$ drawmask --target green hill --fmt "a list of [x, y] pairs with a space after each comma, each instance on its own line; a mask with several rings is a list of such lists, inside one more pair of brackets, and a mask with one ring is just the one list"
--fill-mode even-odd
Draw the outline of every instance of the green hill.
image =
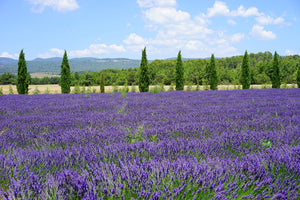
[[[88, 71], [99, 71], [103, 69], [125, 69], [137, 67], [139, 66], [140, 62], [139, 60], [135, 60], [122, 58], [107, 58], [103, 59], [91, 58], [74, 58], [69, 60], [70, 65], [71, 71], [75, 72]], [[53, 58], [48, 58], [46, 59], [38, 58], [31, 61], [27, 61], [27, 65], [29, 73], [43, 73], [60, 74], [60, 66], [63, 58], [55, 57]], [[11, 58], [6, 58], [0, 57], [0, 74], [6, 73], [8, 72], [13, 74], [17, 73], [18, 64], [18, 60], [10, 59]]]

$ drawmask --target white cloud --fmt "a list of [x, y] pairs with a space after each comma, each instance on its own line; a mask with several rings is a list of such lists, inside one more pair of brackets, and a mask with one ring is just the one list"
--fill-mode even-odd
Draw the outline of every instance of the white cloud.
[[18, 54], [12, 54], [14, 55], [7, 53], [9, 52], [2, 52], [0, 56], [1, 57], [11, 58], [14, 59], [18, 59]]
[[230, 15], [233, 16], [239, 16], [244, 17], [257, 16], [261, 14], [259, 13], [257, 8], [255, 7], [251, 7], [246, 10], [242, 5], [236, 10], [231, 12]]
[[221, 16], [228, 16], [230, 13], [230, 11], [227, 6], [226, 3], [219, 1], [215, 1], [215, 2], [212, 8], [208, 8], [207, 11], [207, 15], [208, 17]]
[[236, 10], [230, 11], [225, 2], [217, 1], [216, 0], [212, 8], [208, 8], [207, 11], [207, 17], [224, 16], [233, 16], [237, 17], [238, 16], [243, 17], [258, 16], [261, 14], [257, 11], [259, 10], [255, 7], [251, 7], [247, 9], [245, 9], [242, 5]]
[[40, 58], [44, 58], [57, 57], [62, 57], [64, 53], [64, 50], [56, 48], [51, 48], [49, 51], [41, 54], [38, 54], [39, 59]]
[[233, 34], [230, 38], [230, 41], [234, 43], [240, 43], [242, 39], [243, 40], [245, 38], [245, 34], [241, 33], [235, 33], [237, 34]]
[[179, 10], [179, 11], [174, 8], [157, 7], [153, 7], [145, 11], [145, 15], [147, 19], [156, 24], [161, 24], [180, 23], [190, 19], [190, 14]]
[[[120, 46], [116, 45], [96, 44], [91, 44], [88, 48], [81, 50], [72, 50], [67, 52], [70, 57], [86, 57], [93, 56], [98, 57], [106, 54], [110, 54], [124, 52], [126, 51], [124, 47], [121, 44]], [[37, 55], [41, 58], [58, 57], [62, 57], [64, 53], [64, 50], [56, 48], [53, 48], [48, 51], [48, 52]]]
[[261, 15], [255, 18], [258, 23], [258, 24], [263, 25], [268, 25], [273, 24], [277, 25], [284, 24], [284, 18], [282, 17], [275, 18], [275, 19], [270, 16], [263, 14], [261, 14]]
[[292, 50], [288, 49], [285, 51], [285, 55], [300, 55], [300, 52], [299, 52]]
[[124, 43], [130, 45], [139, 45], [143, 44], [144, 45], [146, 44], [146, 40], [140, 36], [135, 33], [133, 33], [129, 35], [127, 39], [123, 40]]
[[137, 2], [141, 8], [160, 7], [175, 7], [177, 5], [176, 0], [137, 0]]
[[79, 8], [79, 6], [76, 0], [26, 0], [35, 6], [37, 6], [33, 8], [34, 13], [35, 12], [43, 12], [44, 8], [46, 7], [50, 7], [55, 10], [61, 12], [66, 12], [75, 10]]
[[250, 33], [255, 39], [260, 40], [272, 40], [276, 39], [276, 35], [271, 31], [265, 31], [263, 26], [258, 25], [254, 25], [252, 28], [251, 32]]
[[226, 21], [229, 23], [227, 24], [234, 26], [237, 24], [234, 20], [230, 19]]

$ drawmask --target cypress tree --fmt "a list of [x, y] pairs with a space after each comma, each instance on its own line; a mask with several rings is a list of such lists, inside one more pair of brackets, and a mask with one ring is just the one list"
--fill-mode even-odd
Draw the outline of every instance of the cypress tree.
[[175, 72], [176, 76], [175, 77], [176, 86], [176, 90], [184, 90], [184, 72], [181, 56], [181, 51], [179, 51], [177, 58], [177, 60]]
[[216, 67], [215, 63], [214, 54], [212, 54], [210, 61], [210, 68], [209, 73], [210, 71], [209, 77], [209, 81], [211, 91], [212, 90], [217, 90], [218, 84], [217, 70]]
[[24, 53], [23, 54], [23, 49], [22, 49], [19, 55], [18, 68], [17, 84], [17, 88], [18, 94], [28, 94], [29, 78], [29, 73], [27, 71], [27, 66]]
[[271, 82], [272, 80], [272, 88], [280, 88], [281, 82], [279, 62], [279, 60], [277, 52], [275, 51], [273, 62], [272, 78]]
[[247, 52], [248, 51], [246, 51], [243, 58], [242, 67], [242, 71], [241, 78], [242, 88], [244, 89], [248, 89], [250, 88], [251, 80], [250, 65], [249, 58]]
[[102, 70], [100, 78], [100, 91], [101, 93], [105, 93], [105, 87], [104, 74]]
[[61, 89], [61, 93], [70, 93], [71, 77], [70, 71], [70, 67], [69, 64], [66, 50], [65, 50], [61, 66], [61, 78], [60, 83]]
[[142, 52], [142, 58], [139, 70], [140, 70], [139, 75], [139, 91], [142, 92], [148, 92], [149, 90], [150, 81], [149, 76], [148, 67], [148, 63], [146, 53], [146, 46]]
[[300, 88], [300, 66], [298, 62], [297, 65], [297, 79], [296, 77], [297, 81], [298, 88]]

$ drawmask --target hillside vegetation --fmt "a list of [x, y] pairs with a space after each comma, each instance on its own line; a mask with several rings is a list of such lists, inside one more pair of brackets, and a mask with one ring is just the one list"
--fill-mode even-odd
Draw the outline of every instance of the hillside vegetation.
[[[138, 72], [139, 60], [119, 59], [106, 59], [84, 58], [75, 58], [69, 60], [72, 73], [71, 75], [72, 85], [80, 85], [91, 86], [100, 84], [100, 74], [104, 71], [105, 85], [138, 85]], [[249, 56], [251, 79], [251, 84], [270, 84], [271, 82], [273, 57], [271, 52], [261, 52], [256, 54], [250, 53]], [[224, 58], [216, 58], [217, 75], [219, 84], [230, 84], [237, 85], [241, 83], [241, 70], [243, 55]], [[168, 85], [175, 84], [175, 78], [176, 58], [164, 60], [156, 60], [149, 62], [149, 66], [150, 85], [156, 85], [161, 84]], [[207, 70], [209, 63], [209, 59], [183, 59], [183, 64], [185, 85], [207, 85]], [[279, 57], [281, 76], [282, 83], [291, 84], [296, 84], [297, 67], [297, 63], [300, 63], [300, 55], [284, 56]], [[28, 61], [28, 70], [30, 73], [37, 72], [55, 73], [59, 74], [60, 66], [62, 58], [52, 58], [50, 59], [37, 59], [33, 61]], [[13, 84], [13, 75], [8, 75], [7, 72], [14, 73], [17, 69], [17, 61], [0, 58], [0, 74], [6, 72], [5, 77], [0, 77], [0, 84]], [[59, 84], [59, 77], [44, 78], [31, 78], [31, 84]], [[15, 66], [11, 65], [15, 62]]]

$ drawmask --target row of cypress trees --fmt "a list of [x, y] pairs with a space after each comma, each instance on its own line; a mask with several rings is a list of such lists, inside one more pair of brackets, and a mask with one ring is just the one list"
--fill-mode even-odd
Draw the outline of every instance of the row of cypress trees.
[[[245, 51], [245, 52], [242, 63], [241, 70], [241, 80], [242, 88], [245, 89], [249, 89], [251, 84], [251, 77], [250, 66], [249, 57], [247, 51]], [[281, 77], [279, 63], [279, 56], [275, 50], [272, 71], [272, 80], [271, 78], [272, 84], [272, 88], [280, 88], [281, 82]], [[208, 72], [208, 76], [210, 88], [212, 90], [217, 90], [218, 80], [216, 67], [215, 62], [214, 54], [212, 54], [210, 61]], [[298, 66], [298, 72], [297, 76], [298, 88], [300, 85], [300, 70]]]
[[[19, 57], [18, 65], [17, 88], [18, 94], [28, 94], [28, 89], [30, 80], [24, 53], [22, 48]], [[139, 92], [148, 92], [149, 90], [150, 80], [149, 76], [148, 63], [146, 52], [146, 46], [142, 52], [142, 56], [141, 63], [139, 69]], [[71, 77], [71, 72], [66, 50], [65, 50], [61, 66], [61, 79], [60, 83], [61, 89], [61, 93], [70, 93]], [[243, 89], [249, 89], [251, 82], [251, 77], [249, 57], [247, 51], [245, 51], [242, 64], [241, 84]], [[212, 54], [209, 65], [207, 67], [206, 71], [209, 85], [211, 90], [217, 90], [218, 85], [218, 81], [217, 70], [215, 62], [214, 54]], [[175, 74], [176, 90], [184, 90], [184, 70], [181, 56], [181, 52], [180, 50], [177, 56]], [[281, 79], [279, 61], [279, 56], [275, 50], [274, 55], [271, 80], [272, 82], [272, 88], [280, 88], [281, 83]], [[104, 75], [102, 71], [100, 78], [100, 92], [104, 93], [105, 91]], [[300, 66], [298, 62], [297, 67], [297, 84], [300, 89]]]
[[[22, 49], [19, 56], [18, 66], [17, 87], [18, 94], [28, 94], [29, 80], [29, 74], [27, 71], [27, 65], [24, 54], [23, 49]], [[71, 72], [69, 63], [66, 50], [65, 49], [61, 66], [61, 77], [60, 79], [61, 93], [70, 93], [71, 79]], [[104, 94], [104, 80], [103, 71], [100, 78], [100, 92]]]
[[[146, 47], [145, 47], [142, 52], [142, 57], [140, 66], [139, 71], [139, 91], [142, 92], [148, 92], [149, 90], [150, 81], [148, 69], [148, 62], [146, 52]], [[176, 66], [175, 70], [175, 74], [176, 90], [184, 90], [184, 70], [181, 55], [181, 51], [179, 51], [177, 58]]]

